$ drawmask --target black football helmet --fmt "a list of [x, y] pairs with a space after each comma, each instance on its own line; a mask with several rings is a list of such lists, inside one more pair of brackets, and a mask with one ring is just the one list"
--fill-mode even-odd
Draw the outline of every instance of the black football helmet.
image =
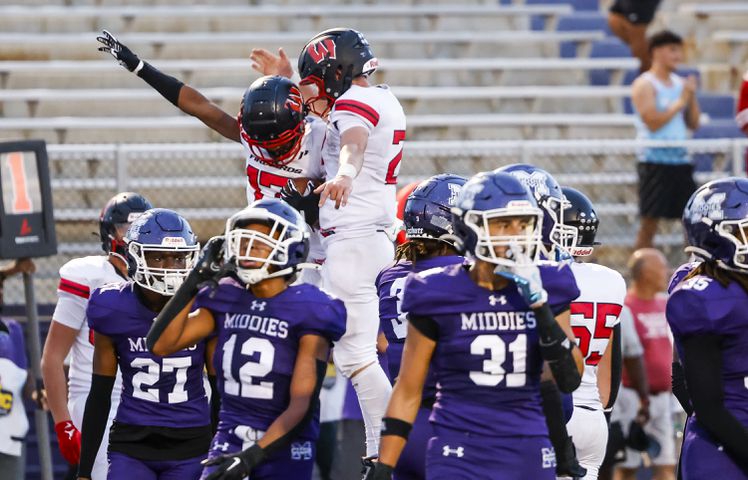
[[[350, 88], [353, 79], [359, 76], [373, 73], [378, 65], [378, 61], [371, 49], [368, 42], [361, 33], [355, 30], [346, 28], [336, 28], [324, 31], [318, 34], [304, 46], [298, 60], [298, 69], [301, 79], [301, 85], [313, 85], [317, 87], [317, 95], [306, 102], [310, 109], [317, 115], [323, 116], [327, 114], [337, 99]], [[326, 108], [321, 111], [314, 108], [314, 101], [325, 100]]]
[[279, 76], [264, 76], [253, 82], [244, 94], [238, 119], [241, 137], [247, 144], [252, 154], [260, 160], [275, 166], [282, 166], [291, 162], [300, 150], [305, 127], [304, 121], [306, 110], [299, 88], [289, 79]]
[[568, 204], [563, 212], [563, 224], [576, 228], [576, 234], [563, 237], [564, 246], [573, 257], [588, 256], [592, 254], [595, 245], [600, 245], [595, 240], [599, 224], [599, 220], [592, 203], [586, 195], [578, 190], [570, 187], [562, 187], [562, 191]]
[[121, 192], [110, 199], [101, 211], [99, 221], [99, 233], [104, 253], [116, 255], [126, 261], [126, 246], [123, 238], [130, 224], [144, 212], [152, 208], [152, 204], [142, 195], [132, 192]]

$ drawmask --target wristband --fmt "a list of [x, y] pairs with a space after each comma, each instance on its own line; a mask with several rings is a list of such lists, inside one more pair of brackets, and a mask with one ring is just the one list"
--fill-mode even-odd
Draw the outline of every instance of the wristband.
[[358, 172], [355, 166], [348, 163], [340, 164], [339, 170], [338, 168], [337, 176], [346, 176], [353, 179], [357, 176]]
[[134, 74], [138, 75], [138, 73], [142, 70], [144, 66], [144, 62], [141, 60], [140, 59], [138, 64], [133, 71]]
[[409, 434], [412, 428], [412, 424], [400, 419], [389, 417], [382, 418], [381, 436], [398, 436], [407, 440]]

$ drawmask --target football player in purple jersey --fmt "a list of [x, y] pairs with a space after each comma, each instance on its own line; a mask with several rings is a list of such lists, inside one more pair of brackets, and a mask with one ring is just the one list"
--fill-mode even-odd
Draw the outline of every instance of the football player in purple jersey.
[[556, 463], [542, 409], [539, 384], [545, 361], [562, 391], [570, 392], [579, 385], [583, 366], [578, 350], [557, 319], [569, 315], [569, 304], [580, 294], [568, 265], [552, 263], [539, 264], [542, 214], [528, 188], [507, 173], [485, 172], [474, 176], [463, 187], [453, 209], [453, 229], [465, 252], [475, 259], [473, 265], [455, 264], [411, 274], [404, 287], [402, 310], [408, 313], [408, 329], [400, 372], [383, 424], [379, 459], [367, 473], [367, 478], [388, 479], [400, 455], [417, 414], [430, 365], [437, 383], [436, 399], [430, 419], [435, 435], [429, 442], [426, 458], [426, 479], [484, 478], [499, 479], [554, 479]]
[[683, 220], [688, 242], [687, 252], [694, 253], [701, 261], [673, 289], [667, 303], [667, 319], [674, 336], [675, 346], [683, 365], [683, 371], [693, 413], [688, 422], [680, 460], [681, 475], [684, 480], [714, 478], [748, 479], [748, 345], [748, 206], [748, 179], [732, 177], [713, 181], [699, 188], [691, 197], [684, 210]]
[[86, 312], [89, 326], [94, 333], [94, 349], [92, 382], [83, 417], [82, 444], [78, 478], [91, 478], [92, 467], [105, 430], [117, 369], [122, 372], [122, 389], [121, 398], [109, 437], [108, 453], [109, 467], [107, 479], [198, 479], [201, 469], [200, 462], [209, 446], [212, 432], [209, 403], [204, 386], [203, 372], [212, 352], [205, 341], [196, 341], [161, 359], [147, 350], [145, 338], [156, 315], [176, 291], [194, 264], [200, 248], [188, 222], [175, 212], [161, 208], [148, 210], [132, 223], [125, 236], [130, 282], [103, 285], [92, 292]]
[[[460, 190], [466, 181], [464, 177], [451, 174], [440, 174], [421, 182], [408, 197], [404, 209], [403, 220], [407, 242], [397, 248], [395, 262], [380, 273], [376, 281], [379, 298], [380, 328], [388, 341], [387, 354], [390, 378], [394, 381], [399, 374], [401, 358], [407, 330], [407, 319], [401, 308], [403, 288], [409, 273], [423, 271], [433, 268], [462, 263], [465, 259], [456, 252], [451, 221], [451, 208], [455, 203]], [[428, 420], [435, 399], [436, 387], [433, 378], [429, 377], [424, 387], [421, 405], [407, 444], [395, 469], [395, 478], [400, 480], [425, 478], [425, 454], [428, 441], [434, 434]]]
[[[224, 237], [216, 237], [209, 242], [199, 263], [186, 279], [174, 301], [157, 319], [148, 337], [148, 347], [158, 354], [168, 354], [216, 334], [218, 342], [214, 359], [221, 401], [218, 430], [213, 440], [203, 474], [204, 479], [241, 479], [250, 474], [252, 479], [311, 479], [319, 427], [318, 395], [325, 374], [331, 343], [344, 335], [346, 313], [343, 304], [309, 283], [290, 285], [307, 257], [309, 246], [309, 232], [301, 215], [286, 203], [275, 199], [263, 199], [255, 202], [228, 219]], [[198, 291], [198, 285], [207, 279], [216, 279], [227, 266], [234, 270], [232, 274]]]

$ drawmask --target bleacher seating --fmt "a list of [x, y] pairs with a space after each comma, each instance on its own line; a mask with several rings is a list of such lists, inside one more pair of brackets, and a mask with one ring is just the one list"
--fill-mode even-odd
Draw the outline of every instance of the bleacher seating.
[[[580, 31], [601, 31], [606, 33], [606, 35], [610, 35], [611, 33], [607, 23], [607, 19], [602, 13], [596, 12], [576, 12], [569, 15], [565, 15], [559, 18], [557, 27], [557, 31], [561, 32]], [[578, 51], [577, 46], [568, 42], [561, 44], [560, 58], [572, 58], [577, 56]]]

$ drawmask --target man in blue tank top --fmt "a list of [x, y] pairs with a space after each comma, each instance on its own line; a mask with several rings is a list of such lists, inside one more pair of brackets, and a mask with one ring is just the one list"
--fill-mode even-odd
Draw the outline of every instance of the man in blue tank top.
[[[699, 125], [700, 110], [696, 96], [697, 81], [694, 76], [684, 78], [674, 73], [683, 59], [683, 42], [680, 36], [670, 31], [662, 31], [652, 36], [649, 41], [649, 48], [652, 58], [652, 67], [635, 80], [632, 86], [632, 100], [636, 116], [637, 140], [682, 141], [688, 137], [688, 130], [695, 130]], [[639, 153], [638, 177], [639, 181], [639, 210], [641, 221], [635, 249], [652, 247], [659, 218], [678, 219], [688, 199], [695, 189], [693, 170], [686, 148], [664, 147], [643, 148]]]

